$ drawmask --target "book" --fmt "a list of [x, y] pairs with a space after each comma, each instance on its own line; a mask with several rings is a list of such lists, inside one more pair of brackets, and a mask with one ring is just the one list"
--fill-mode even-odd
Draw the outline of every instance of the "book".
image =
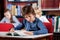
[[59, 19], [60, 21], [60, 16], [56, 16], [54, 19], [54, 32], [60, 32], [60, 22]]
[[56, 18], [58, 17], [54, 17], [54, 32], [56, 32]]
[[7, 7], [7, 9], [11, 10], [12, 15], [17, 16], [22, 16], [22, 12], [20, 11], [22, 11], [22, 7], [19, 5], [12, 4], [8, 4]]
[[15, 12], [15, 16], [17, 16], [17, 11], [18, 13], [17, 8], [17, 7], [16, 5]]
[[22, 16], [22, 11], [21, 13], [22, 10], [20, 5], [18, 5], [17, 8], [17, 16]]
[[8, 4], [7, 7], [7, 9], [11, 10], [12, 8], [12, 4]]
[[11, 11], [12, 13], [12, 15], [17, 15], [17, 10], [16, 5], [12, 5]]
[[18, 35], [24, 36], [29, 35], [24, 33], [25, 32], [29, 32], [27, 31], [19, 30], [15, 30], [15, 33], [20, 34]]
[[5, 35], [12, 36], [26, 36], [29, 35], [24, 33], [24, 32], [28, 32], [29, 31], [20, 30], [16, 30], [13, 32], [9, 32]]

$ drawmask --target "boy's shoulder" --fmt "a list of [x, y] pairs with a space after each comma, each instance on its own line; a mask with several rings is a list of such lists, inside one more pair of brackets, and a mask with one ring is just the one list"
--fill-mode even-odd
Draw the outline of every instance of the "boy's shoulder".
[[34, 19], [39, 22], [40, 21], [42, 21], [40, 19], [36, 18]]

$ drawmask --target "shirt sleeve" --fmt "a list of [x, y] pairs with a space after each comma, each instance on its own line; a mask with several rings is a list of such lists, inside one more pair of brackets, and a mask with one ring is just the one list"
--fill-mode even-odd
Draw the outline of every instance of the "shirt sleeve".
[[37, 21], [39, 22], [37, 24], [40, 29], [41, 30], [34, 31], [33, 34], [36, 35], [40, 34], [44, 34], [48, 33], [48, 31], [46, 27], [45, 27], [41, 21]]

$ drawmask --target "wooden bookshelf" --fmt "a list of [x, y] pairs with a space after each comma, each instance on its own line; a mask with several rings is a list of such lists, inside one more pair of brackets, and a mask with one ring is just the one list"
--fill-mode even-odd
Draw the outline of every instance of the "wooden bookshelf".
[[[47, 14], [46, 15], [60, 15], [60, 13], [59, 4], [60, 0], [41, 0], [41, 5], [42, 11], [47, 11]], [[8, 4], [13, 4], [20, 5], [22, 7], [26, 5], [27, 4], [34, 3], [38, 3], [38, 1], [18, 1], [20, 2], [13, 1], [9, 1], [5, 0], [5, 8], [6, 8]], [[57, 13], [58, 13], [59, 14], [57, 14]]]
[[8, 1], [6, 0], [5, 2], [5, 6], [6, 8], [8, 4], [14, 4], [22, 6], [25, 6], [26, 4], [37, 3], [39, 1]]
[[6, 9], [8, 4], [12, 4], [13, 6], [13, 4], [17, 6], [19, 5], [21, 8], [22, 10], [22, 7], [28, 4], [37, 3], [39, 2], [37, 1], [11, 1], [5, 0], [5, 9]]
[[60, 0], [41, 0], [41, 5], [42, 11], [46, 12], [46, 15], [51, 15], [60, 16], [60, 10], [59, 6]]

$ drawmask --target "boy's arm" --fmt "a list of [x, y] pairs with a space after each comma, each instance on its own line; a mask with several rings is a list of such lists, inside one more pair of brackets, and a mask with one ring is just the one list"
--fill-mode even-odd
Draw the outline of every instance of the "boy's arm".
[[37, 24], [40, 29], [41, 30], [33, 31], [34, 36], [35, 35], [42, 34], [48, 33], [48, 31], [46, 27], [45, 27], [41, 21], [37, 21], [39, 22]]

